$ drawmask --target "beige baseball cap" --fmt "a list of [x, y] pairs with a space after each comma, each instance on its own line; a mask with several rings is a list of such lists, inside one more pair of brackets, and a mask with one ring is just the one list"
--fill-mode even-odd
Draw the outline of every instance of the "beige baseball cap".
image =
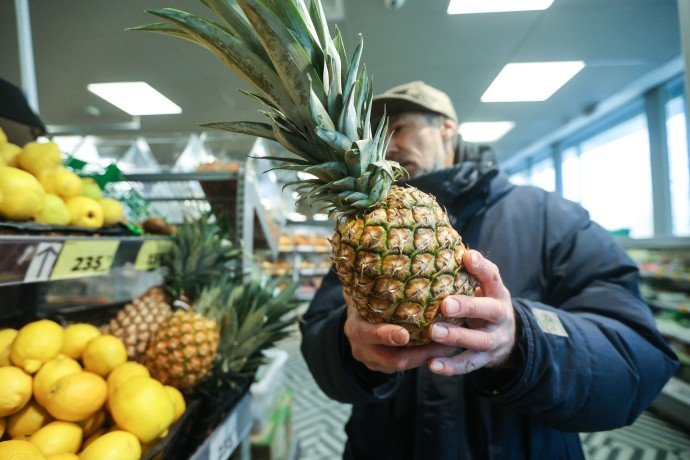
[[437, 113], [457, 122], [457, 115], [450, 99], [447, 94], [423, 82], [418, 80], [394, 87], [379, 95], [373, 97], [372, 102], [372, 111], [371, 120], [378, 121], [383, 115], [384, 110], [389, 115], [410, 111], [415, 111]]

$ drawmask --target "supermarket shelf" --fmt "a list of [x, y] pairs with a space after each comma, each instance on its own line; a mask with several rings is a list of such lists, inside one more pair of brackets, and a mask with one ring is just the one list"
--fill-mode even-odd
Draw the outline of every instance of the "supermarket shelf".
[[0, 250], [3, 256], [0, 260], [0, 287], [20, 284], [107, 275], [114, 269], [130, 264], [137, 270], [153, 270], [160, 265], [160, 256], [170, 248], [170, 240], [165, 237], [140, 237], [48, 236], [44, 235], [28, 236], [0, 236]]
[[667, 338], [671, 338], [680, 342], [690, 345], [690, 328], [683, 326], [679, 324], [674, 321], [669, 320], [657, 319], [657, 327], [660, 333]]
[[250, 450], [249, 435], [252, 427], [251, 404], [251, 397], [248, 392], [238, 403], [235, 407], [220, 425], [214, 430], [200, 447], [196, 451], [192, 456], [190, 460], [226, 460], [239, 448], [240, 460], [248, 460], [250, 456]]

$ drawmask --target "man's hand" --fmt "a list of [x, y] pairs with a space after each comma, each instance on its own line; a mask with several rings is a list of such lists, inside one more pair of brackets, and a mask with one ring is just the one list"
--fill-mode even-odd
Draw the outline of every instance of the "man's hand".
[[456, 295], [445, 297], [441, 307], [442, 314], [447, 317], [465, 319], [465, 324], [461, 326], [445, 323], [435, 323], [431, 328], [431, 338], [437, 343], [464, 349], [463, 353], [450, 357], [437, 357], [429, 360], [429, 369], [433, 372], [444, 375], [452, 375], [465, 374], [483, 367], [493, 367], [503, 364], [509, 356], [515, 345], [516, 322], [510, 294], [502, 282], [498, 268], [476, 251], [468, 250], [462, 258], [466, 268], [477, 280], [480, 286], [475, 293], [475, 297]]
[[347, 306], [347, 317], [344, 327], [344, 331], [350, 343], [353, 357], [364, 364], [369, 369], [389, 374], [414, 368], [427, 364], [432, 357], [442, 357], [449, 356], [456, 351], [456, 347], [433, 343], [429, 345], [417, 347], [403, 347], [409, 342], [409, 332], [401, 326], [390, 324], [371, 324], [363, 318], [349, 297], [345, 294]]

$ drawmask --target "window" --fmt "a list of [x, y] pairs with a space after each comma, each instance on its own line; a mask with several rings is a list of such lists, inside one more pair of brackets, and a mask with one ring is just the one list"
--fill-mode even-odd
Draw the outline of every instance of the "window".
[[562, 176], [563, 196], [571, 201], [580, 202], [581, 198], [581, 191], [582, 187], [581, 178], [579, 158], [579, 150], [575, 147], [571, 147], [562, 152]]
[[592, 218], [608, 230], [614, 231], [627, 230], [631, 237], [642, 238], [653, 236], [653, 213], [650, 158], [648, 132], [644, 115], [638, 115], [633, 118], [595, 136], [582, 143], [580, 147], [579, 166], [582, 184], [580, 202], [590, 213]]
[[555, 191], [555, 173], [553, 161], [552, 157], [547, 157], [533, 164], [531, 169], [529, 182], [533, 185], [549, 191]]
[[674, 236], [690, 236], [690, 169], [688, 159], [688, 145], [686, 123], [686, 116], [684, 112], [684, 97], [676, 96], [666, 103], [666, 122], [669, 162], [669, 168], [672, 220], [672, 231]]

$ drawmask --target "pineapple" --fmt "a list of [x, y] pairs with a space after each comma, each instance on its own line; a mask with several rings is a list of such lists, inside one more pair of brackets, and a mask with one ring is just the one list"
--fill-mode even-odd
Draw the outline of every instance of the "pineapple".
[[198, 384], [210, 373], [213, 368], [218, 349], [220, 338], [218, 323], [213, 318], [218, 307], [218, 290], [206, 290], [201, 293], [193, 311], [188, 308], [181, 308], [172, 313], [167, 320], [163, 322], [148, 346], [142, 362], [149, 369], [151, 376], [164, 384], [173, 386], [181, 390], [185, 390], [193, 388]]
[[403, 176], [404, 171], [397, 163], [385, 160], [388, 121], [385, 115], [374, 131], [371, 125], [372, 84], [362, 60], [362, 40], [349, 60], [339, 30], [332, 39], [319, 0], [202, 0], [218, 18], [218, 22], [171, 8], [148, 11], [165, 21], [133, 28], [183, 38], [205, 47], [253, 89], [243, 92], [263, 105], [268, 122], [217, 122], [202, 126], [266, 138], [282, 144], [293, 155], [273, 158], [283, 169], [310, 173], [312, 178], [294, 181], [302, 198], [327, 210], [337, 222], [332, 240], [334, 265], [346, 293], [350, 295], [361, 314], [371, 322], [388, 322], [401, 325], [410, 331], [410, 345], [429, 343], [428, 326], [439, 319], [439, 306], [442, 299], [452, 293], [472, 294], [476, 283], [463, 268], [462, 257], [465, 249], [460, 236], [449, 224], [448, 218], [433, 197], [414, 188], [396, 185], [395, 181]]
[[171, 315], [170, 299], [166, 292], [160, 287], [153, 287], [140, 296], [125, 305], [109, 323], [105, 325], [102, 332], [116, 336], [125, 344], [129, 360], [141, 361], [150, 340], [158, 329], [161, 323]]

